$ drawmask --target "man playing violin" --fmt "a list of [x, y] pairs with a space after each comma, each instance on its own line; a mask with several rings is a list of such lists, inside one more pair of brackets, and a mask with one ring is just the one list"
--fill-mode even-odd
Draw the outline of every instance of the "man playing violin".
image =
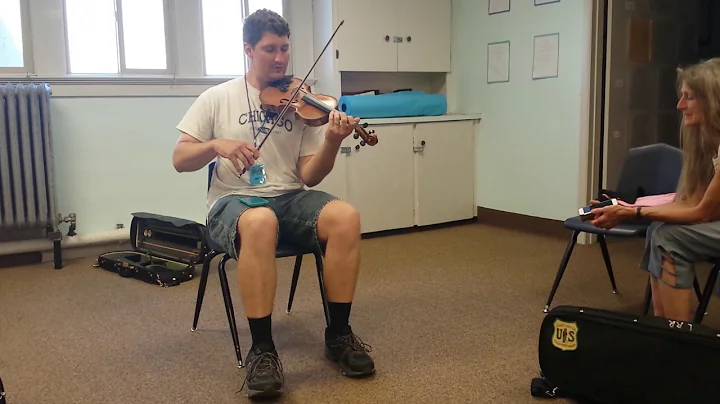
[[[211, 238], [237, 261], [239, 286], [252, 337], [252, 345], [247, 356], [247, 374], [245, 382], [249, 396], [275, 396], [281, 393], [284, 382], [281, 363], [273, 341], [271, 322], [276, 285], [275, 251], [278, 240], [314, 248], [325, 247], [325, 267], [324, 278], [329, 307], [330, 324], [325, 331], [325, 356], [339, 367], [343, 375], [354, 377], [370, 375], [375, 371], [374, 362], [368, 354], [368, 349], [353, 332], [349, 319], [359, 271], [361, 230], [359, 214], [353, 206], [321, 191], [304, 189], [319, 184], [332, 170], [342, 140], [352, 133], [359, 120], [333, 110], [326, 125], [319, 127], [305, 126], [288, 112], [276, 126], [271, 134], [267, 133], [277, 118], [273, 113], [262, 111], [259, 94], [269, 84], [284, 77], [290, 57], [289, 25], [280, 15], [268, 10], [259, 10], [246, 18], [243, 27], [244, 51], [251, 62], [247, 74], [208, 89], [197, 98], [176, 127], [181, 133], [173, 152], [173, 165], [178, 172], [199, 171], [215, 158], [217, 162], [208, 193], [208, 227]], [[259, 197], [262, 205], [248, 203], [248, 197]], [[258, 145], [269, 136], [260, 150]]]

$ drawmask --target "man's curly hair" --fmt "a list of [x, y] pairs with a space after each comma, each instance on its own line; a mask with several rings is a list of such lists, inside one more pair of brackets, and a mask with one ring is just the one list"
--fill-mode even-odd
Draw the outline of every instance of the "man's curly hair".
[[259, 9], [244, 19], [243, 34], [243, 40], [248, 43], [253, 47], [256, 45], [266, 32], [270, 32], [282, 37], [285, 36], [290, 37], [290, 30], [289, 25], [285, 19], [274, 11], [266, 9]]

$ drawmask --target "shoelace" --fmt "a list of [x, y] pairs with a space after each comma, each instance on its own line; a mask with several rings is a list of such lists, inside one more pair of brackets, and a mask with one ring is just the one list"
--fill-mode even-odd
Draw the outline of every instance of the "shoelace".
[[273, 365], [278, 368], [281, 381], [281, 385], [284, 381], [283, 366], [279, 359], [279, 357], [272, 353], [268, 352], [262, 352], [253, 358], [247, 369], [246, 376], [240, 389], [237, 393], [241, 392], [244, 388], [249, 378], [257, 372], [264, 373], [270, 373], [273, 369]]
[[353, 334], [349, 334], [338, 338], [338, 342], [343, 345], [349, 346], [353, 351], [362, 351], [367, 353], [372, 351], [372, 347], [368, 344], [363, 342], [360, 338]]

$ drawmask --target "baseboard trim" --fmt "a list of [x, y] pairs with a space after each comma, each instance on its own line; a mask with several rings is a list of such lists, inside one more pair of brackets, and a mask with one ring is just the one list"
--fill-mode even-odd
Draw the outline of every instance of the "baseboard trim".
[[[62, 252], [63, 265], [66, 265], [68, 260], [72, 260], [92, 257], [96, 257], [104, 253], [119, 251], [128, 251], [132, 249], [130, 242], [110, 242], [80, 247], [64, 248]], [[42, 263], [51, 262], [55, 259], [52, 251], [43, 252]]]
[[42, 252], [29, 252], [27, 253], [9, 254], [0, 256], [0, 268], [9, 268], [13, 267], [33, 265], [38, 264], [42, 262]]
[[477, 222], [486, 225], [508, 229], [558, 238], [567, 239], [572, 233], [564, 227], [562, 221], [525, 215], [486, 208], [477, 207]]
[[[364, 233], [361, 238], [365, 239], [404, 234], [450, 227], [466, 225], [475, 222], [491, 226], [558, 238], [567, 239], [572, 233], [562, 225], [562, 221], [535, 217], [514, 213], [479, 207], [477, 207], [477, 218], [435, 225], [392, 230], [369, 233]], [[103, 253], [114, 251], [131, 250], [130, 242], [114, 242], [88, 246], [63, 249], [63, 261], [81, 258], [96, 257]], [[0, 262], [0, 268], [53, 262], [53, 251], [46, 251], [3, 256]]]

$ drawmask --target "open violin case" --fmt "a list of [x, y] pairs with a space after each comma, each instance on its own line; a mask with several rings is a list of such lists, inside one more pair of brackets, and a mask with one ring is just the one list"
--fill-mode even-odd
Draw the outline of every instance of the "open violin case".
[[130, 239], [132, 246], [132, 251], [118, 251], [101, 254], [94, 266], [116, 273], [121, 276], [141, 280], [148, 283], [169, 287], [178, 285], [193, 278], [197, 264], [201, 266], [209, 250], [207, 242], [205, 226], [194, 221], [148, 213], [133, 213], [130, 231]]

